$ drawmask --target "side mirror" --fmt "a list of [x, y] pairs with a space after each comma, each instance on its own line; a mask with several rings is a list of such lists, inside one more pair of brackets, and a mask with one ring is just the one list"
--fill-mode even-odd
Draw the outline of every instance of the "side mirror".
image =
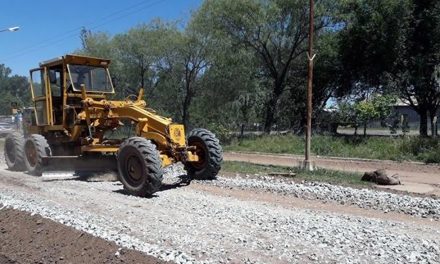
[[50, 70], [49, 73], [49, 80], [51, 84], [55, 84], [57, 83], [56, 72], [52, 70]]

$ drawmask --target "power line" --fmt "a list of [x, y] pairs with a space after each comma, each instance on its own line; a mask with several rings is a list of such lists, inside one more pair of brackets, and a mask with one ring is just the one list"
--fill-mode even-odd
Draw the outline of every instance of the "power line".
[[[143, 1], [118, 11], [116, 11], [91, 23], [89, 29], [95, 29], [114, 21], [128, 16], [137, 13], [141, 11], [152, 7], [162, 2], [164, 2], [167, 0], [157, 0], [159, 1], [147, 2]], [[17, 58], [32, 52], [40, 49], [58, 44], [78, 34], [78, 31], [85, 27], [83, 26], [70, 30], [51, 39], [41, 42], [37, 44], [21, 50], [21, 51], [11, 55], [11, 56], [4, 59], [2, 61], [6, 61]], [[92, 25], [100, 21], [106, 21], [94, 26]], [[119, 16], [113, 17], [116, 15], [121, 13], [125, 14]], [[132, 10], [130, 12], [124, 13], [128, 10]], [[146, 4], [149, 4], [143, 7], [141, 7]], [[134, 10], [131, 9], [137, 8]]]
[[[65, 37], [70, 37], [74, 34], [76, 35], [78, 32], [80, 30], [84, 27], [82, 26], [75, 28], [48, 40], [45, 40], [36, 44], [23, 49], [21, 51], [14, 54], [10, 57], [14, 57], [16, 54], [20, 54], [27, 51], [28, 50], [34, 50], [41, 46], [46, 44], [47, 42], [51, 42], [67, 38]], [[112, 17], [113, 16], [126, 11], [148, 3], [149, 2], [142, 1], [121, 10], [116, 11], [108, 15], [94, 21], [90, 24], [92, 25], [100, 21], [102, 21]]]

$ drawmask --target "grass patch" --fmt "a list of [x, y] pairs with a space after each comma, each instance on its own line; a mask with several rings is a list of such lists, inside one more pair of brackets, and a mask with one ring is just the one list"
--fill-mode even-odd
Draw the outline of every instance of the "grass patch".
[[319, 182], [324, 182], [332, 184], [354, 186], [360, 186], [362, 187], [371, 186], [371, 183], [361, 181], [361, 174], [328, 170], [324, 169], [318, 169], [312, 172], [305, 171], [297, 167], [288, 167], [267, 165], [251, 164], [253, 163], [230, 161], [224, 161], [222, 167], [222, 171], [226, 172], [244, 174], [254, 174], [265, 175], [271, 173], [292, 173], [292, 172], [296, 174], [295, 179]]
[[[350, 136], [342, 137], [320, 136], [314, 136], [312, 139], [312, 151], [313, 155], [357, 158], [388, 160], [402, 161], [406, 160], [421, 161], [429, 163], [440, 163], [440, 143], [439, 139], [427, 139], [416, 137], [411, 138], [391, 137], [356, 137]], [[236, 151], [259, 152], [286, 154], [293, 154], [304, 155], [304, 150], [305, 138], [293, 135], [266, 135], [264, 136], [258, 136], [242, 139], [235, 139], [228, 145], [224, 146], [225, 151]]]

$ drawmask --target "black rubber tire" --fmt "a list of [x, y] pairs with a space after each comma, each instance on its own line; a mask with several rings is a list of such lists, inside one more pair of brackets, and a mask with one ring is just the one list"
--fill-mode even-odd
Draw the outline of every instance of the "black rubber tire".
[[45, 157], [49, 157], [52, 155], [50, 147], [47, 141], [44, 136], [37, 134], [31, 134], [26, 140], [24, 145], [25, 161], [26, 170], [27, 170], [29, 174], [36, 176], [41, 176], [43, 172], [45, 164], [43, 158]]
[[193, 163], [189, 162], [185, 163], [185, 169], [190, 177], [200, 180], [214, 180], [221, 168], [221, 164], [223, 160], [222, 148], [219, 141], [213, 133], [208, 130], [198, 128], [200, 129], [195, 129], [190, 132], [187, 140], [188, 146], [196, 146], [197, 148], [196, 152], [201, 156], [202, 160], [198, 163]]
[[5, 140], [4, 148], [4, 152], [5, 160], [9, 170], [16, 171], [23, 171], [26, 169], [24, 161], [24, 138], [21, 134], [13, 133], [7, 136]]
[[146, 197], [150, 196], [156, 192], [159, 191], [162, 184], [163, 176], [162, 162], [158, 151], [152, 142], [142, 137], [131, 137], [122, 143], [117, 153], [118, 176], [126, 191], [130, 194], [135, 196]]

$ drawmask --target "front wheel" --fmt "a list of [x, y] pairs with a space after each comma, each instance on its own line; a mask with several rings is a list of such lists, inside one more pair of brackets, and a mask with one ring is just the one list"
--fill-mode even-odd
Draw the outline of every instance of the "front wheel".
[[201, 180], [211, 180], [215, 179], [217, 175], [221, 168], [221, 164], [223, 160], [222, 151], [219, 141], [213, 133], [205, 129], [194, 129], [189, 133], [188, 138], [188, 146], [195, 147], [195, 151], [199, 158], [199, 162], [187, 162], [185, 165], [185, 169], [190, 177]]
[[118, 151], [117, 156], [119, 179], [123, 185], [125, 190], [132, 195], [143, 197], [150, 196], [160, 189], [163, 177], [163, 173], [161, 159], [155, 145], [145, 138], [137, 137], [133, 137], [124, 141], [121, 145]]

